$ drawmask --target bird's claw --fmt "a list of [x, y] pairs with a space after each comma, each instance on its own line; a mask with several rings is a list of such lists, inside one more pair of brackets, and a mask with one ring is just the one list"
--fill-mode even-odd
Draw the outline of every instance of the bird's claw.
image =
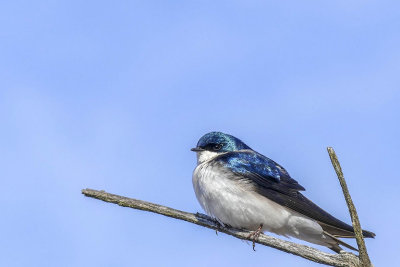
[[251, 238], [252, 242], [252, 245], [253, 251], [257, 251], [255, 249], [255, 242], [257, 238], [258, 240], [258, 238], [262, 232], [262, 230], [263, 224], [259, 224], [261, 225], [253, 232], [251, 232], [247, 238]]

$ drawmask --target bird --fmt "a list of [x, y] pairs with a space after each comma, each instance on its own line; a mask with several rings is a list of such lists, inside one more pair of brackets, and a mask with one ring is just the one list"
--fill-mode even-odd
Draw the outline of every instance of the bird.
[[[195, 147], [190, 150], [197, 153], [197, 165], [193, 171], [192, 182], [196, 197], [204, 211], [222, 226], [246, 230], [251, 232], [248, 238], [252, 237], [254, 250], [255, 241], [259, 236], [261, 232], [268, 232], [287, 237], [292, 237], [315, 244], [324, 246], [338, 253], [343, 252], [343, 246], [353, 250], [358, 250], [338, 238], [355, 238], [353, 227], [336, 218], [315, 204], [301, 193], [305, 188], [289, 175], [283, 167], [271, 159], [259, 153], [234, 136], [220, 132], [209, 132], [201, 137]], [[375, 233], [363, 230], [363, 236], [367, 238], [375, 238]]]

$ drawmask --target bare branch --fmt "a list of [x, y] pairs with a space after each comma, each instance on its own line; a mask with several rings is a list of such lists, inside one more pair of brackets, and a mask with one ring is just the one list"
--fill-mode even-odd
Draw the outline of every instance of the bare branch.
[[356, 209], [351, 198], [341, 167], [335, 152], [332, 147], [328, 147], [327, 149], [333, 166], [335, 170], [341, 185], [344, 196], [347, 203], [348, 207], [351, 217], [357, 243], [359, 251], [360, 262], [362, 267], [368, 267], [372, 266], [371, 262], [368, 255], [363, 236], [362, 230]]
[[[218, 223], [209, 216], [199, 213], [195, 214], [182, 211], [156, 204], [112, 194], [102, 191], [87, 189], [83, 189], [82, 192], [85, 196], [120, 205], [120, 206], [147, 211], [182, 220], [222, 232], [240, 239], [252, 241], [249, 237], [250, 232], [232, 228], [221, 227]], [[279, 250], [296, 255], [309, 260], [322, 264], [333, 266], [359, 267], [359, 260], [357, 256], [351, 253], [330, 254], [308, 246], [302, 245], [261, 234], [256, 242], [256, 243], [278, 249]]]

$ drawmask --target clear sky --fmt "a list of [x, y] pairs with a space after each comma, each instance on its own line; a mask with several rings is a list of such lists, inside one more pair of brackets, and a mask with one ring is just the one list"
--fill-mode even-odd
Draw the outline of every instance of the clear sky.
[[189, 150], [205, 132], [217, 130], [239, 137], [251, 147], [281, 164], [307, 189], [306, 196], [340, 219], [350, 222], [346, 205], [326, 150], [326, 146], [333, 146], [339, 157], [363, 227], [376, 233], [376, 239], [366, 241], [374, 266], [388, 266], [400, 261], [399, 232], [400, 86], [400, 5], [398, 1], [69, 1], [1, 1], [0, 6], [0, 150], [0, 210], [0, 266], [320, 266], [303, 259], [259, 245], [255, 253], [246, 242], [192, 224], [83, 197], [79, 190], [87, 187], [154, 202], [191, 212], [201, 211], [192, 188], [191, 175], [196, 163], [194, 154]]

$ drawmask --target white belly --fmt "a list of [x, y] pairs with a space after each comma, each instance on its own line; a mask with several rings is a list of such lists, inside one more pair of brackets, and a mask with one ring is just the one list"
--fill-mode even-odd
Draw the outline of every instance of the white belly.
[[284, 207], [255, 192], [252, 185], [242, 180], [235, 179], [231, 179], [229, 173], [225, 173], [217, 172], [215, 167], [210, 166], [207, 162], [197, 166], [193, 174], [193, 184], [197, 199], [207, 214], [215, 218], [220, 222], [240, 229], [255, 230], [262, 224], [263, 230], [286, 236], [289, 235], [316, 243], [317, 240], [309, 240], [315, 238], [320, 240], [322, 232], [322, 227], [314, 221], [298, 213]]

